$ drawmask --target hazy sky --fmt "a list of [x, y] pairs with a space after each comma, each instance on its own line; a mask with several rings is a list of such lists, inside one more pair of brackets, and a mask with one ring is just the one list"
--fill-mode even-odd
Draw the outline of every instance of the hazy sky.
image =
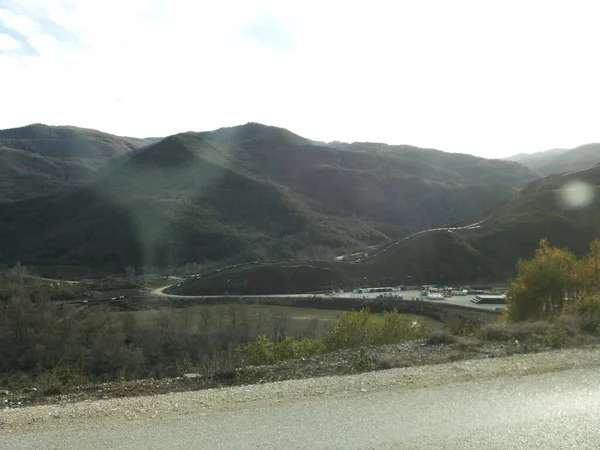
[[200, 131], [252, 121], [284, 127], [306, 137], [318, 140], [373, 141], [422, 146], [492, 157], [600, 142], [600, 35], [598, 2], [505, 0], [499, 1], [422, 0], [404, 1], [303, 1], [63, 0], [0, 0], [0, 129], [37, 122], [76, 125], [129, 136], [162, 136], [188, 130]]

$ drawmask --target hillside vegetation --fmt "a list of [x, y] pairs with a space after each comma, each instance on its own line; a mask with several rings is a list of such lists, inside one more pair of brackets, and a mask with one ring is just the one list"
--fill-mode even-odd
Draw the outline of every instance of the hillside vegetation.
[[[228, 292], [233, 293], [273, 293], [274, 288], [284, 293], [283, 287], [288, 286], [297, 288], [296, 293], [336, 287], [354, 287], [364, 285], [365, 277], [371, 285], [402, 284], [408, 280], [418, 283], [459, 283], [496, 282], [514, 275], [518, 259], [532, 257], [540, 239], [546, 238], [555, 245], [569, 249], [577, 255], [583, 255], [600, 231], [600, 199], [597, 192], [600, 181], [600, 166], [594, 168], [564, 176], [554, 175], [531, 183], [512, 199], [469, 220], [458, 222], [454, 226], [466, 225], [490, 217], [478, 227], [462, 230], [438, 231], [422, 234], [409, 239], [359, 263], [321, 263], [272, 264], [259, 267], [240, 267], [219, 273], [214, 273], [176, 288], [171, 292], [184, 294]], [[591, 203], [569, 208], [561, 199], [565, 191], [574, 182], [583, 183]], [[266, 280], [285, 280], [281, 283], [267, 283]], [[306, 274], [309, 270], [313, 274], [307, 283]]]
[[0, 130], [0, 201], [14, 201], [58, 192], [68, 187], [80, 185], [94, 178], [97, 173], [111, 162], [149, 143], [145, 140], [115, 136], [97, 131], [72, 127], [54, 127], [38, 124], [19, 128]]
[[[267, 259], [333, 259], [333, 255], [393, 241], [413, 231], [437, 226], [474, 215], [512, 197], [519, 188], [534, 179], [535, 175], [522, 165], [411, 147], [391, 147], [386, 152], [372, 151], [370, 144], [332, 145], [317, 144], [283, 129], [251, 123], [242, 126], [201, 133], [181, 133], [130, 153], [101, 178], [82, 188], [47, 197], [0, 206], [1, 261], [11, 263], [17, 260], [36, 265], [61, 264], [92, 266], [110, 266], [120, 271], [128, 265], [162, 267], [191, 263], [236, 263]], [[56, 149], [46, 153], [58, 154]]]

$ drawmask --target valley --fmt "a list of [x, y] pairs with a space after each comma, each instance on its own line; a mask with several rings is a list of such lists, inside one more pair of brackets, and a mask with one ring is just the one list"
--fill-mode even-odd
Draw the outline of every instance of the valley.
[[[596, 343], [587, 325], [547, 321], [504, 324], [498, 320], [508, 314], [504, 296], [491, 296], [487, 303], [475, 294], [504, 292], [520, 258], [530, 258], [543, 237], [582, 256], [596, 236], [600, 220], [597, 188], [600, 184], [600, 167], [588, 167], [544, 177], [522, 164], [412, 147], [367, 143], [317, 143], [280, 128], [251, 123], [207, 132], [189, 132], [152, 140], [121, 138], [89, 130], [36, 126], [4, 132], [4, 143], [46, 163], [63, 164], [62, 180], [49, 192], [16, 180], [0, 205], [0, 300], [4, 311], [0, 325], [4, 383], [10, 390], [9, 408], [55, 402], [63, 395], [71, 399], [97, 399], [96, 383], [103, 381], [108, 396], [131, 396], [337, 374], [501, 356]], [[90, 172], [82, 177], [73, 164], [86, 164]], [[51, 175], [30, 164], [45, 180]], [[4, 171], [17, 167], [3, 159]]]

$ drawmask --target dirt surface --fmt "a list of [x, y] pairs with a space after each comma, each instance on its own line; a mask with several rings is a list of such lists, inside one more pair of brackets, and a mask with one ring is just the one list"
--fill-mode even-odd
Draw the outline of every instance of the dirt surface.
[[423, 340], [407, 341], [402, 343], [362, 349], [343, 350], [315, 357], [290, 360], [267, 366], [245, 366], [232, 371], [207, 374], [193, 373], [174, 378], [154, 379], [90, 384], [62, 387], [60, 392], [45, 392], [39, 387], [29, 387], [25, 389], [15, 390], [0, 388], [0, 409], [14, 409], [43, 404], [64, 404], [90, 400], [103, 400], [111, 398], [130, 397], [191, 391], [240, 385], [259, 384], [286, 380], [351, 374], [363, 371], [356, 361], [360, 358], [369, 362], [371, 370], [381, 370], [394, 368], [440, 364], [462, 360], [471, 360], [501, 357], [524, 352], [523, 348], [513, 342], [487, 342], [471, 338], [457, 338], [456, 343], [432, 345]]

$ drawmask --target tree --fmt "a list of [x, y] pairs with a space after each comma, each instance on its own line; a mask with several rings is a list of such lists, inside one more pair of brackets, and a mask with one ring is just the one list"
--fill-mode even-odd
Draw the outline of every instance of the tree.
[[600, 292], [600, 240], [596, 239], [591, 243], [589, 252], [582, 261], [582, 274], [585, 280], [585, 289], [587, 293], [594, 294]]
[[507, 300], [507, 319], [512, 320], [518, 320], [547, 318], [562, 310], [566, 301], [574, 300], [578, 297], [587, 283], [585, 270], [583, 272], [581, 262], [577, 260], [576, 256], [567, 250], [551, 246], [546, 239], [542, 239], [532, 259], [519, 261], [517, 267], [518, 273], [515, 279], [511, 280]]
[[272, 313], [271, 317], [271, 321], [273, 340], [277, 342], [285, 337], [287, 331], [289, 319], [288, 313], [284, 311]]

